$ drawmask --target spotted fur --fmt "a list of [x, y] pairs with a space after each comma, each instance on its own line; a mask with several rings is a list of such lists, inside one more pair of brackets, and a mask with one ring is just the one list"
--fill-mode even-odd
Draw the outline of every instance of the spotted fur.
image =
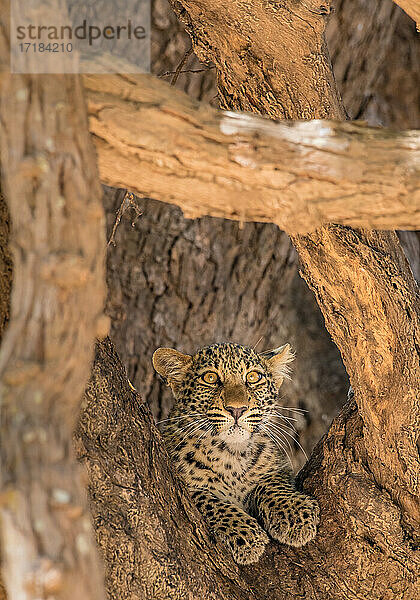
[[288, 376], [288, 365], [294, 357], [288, 345], [260, 354], [248, 347], [230, 343], [209, 345], [191, 356], [166, 348], [159, 348], [152, 358], [156, 370], [172, 388], [176, 401], [168, 419], [164, 422], [162, 430], [168, 449], [195, 502], [217, 537], [230, 548], [235, 561], [241, 565], [258, 561], [270, 537], [293, 546], [302, 546], [315, 537], [320, 509], [314, 499], [296, 490], [293, 477], [284, 452], [290, 431], [288, 417], [278, 404], [278, 390], [284, 378]]

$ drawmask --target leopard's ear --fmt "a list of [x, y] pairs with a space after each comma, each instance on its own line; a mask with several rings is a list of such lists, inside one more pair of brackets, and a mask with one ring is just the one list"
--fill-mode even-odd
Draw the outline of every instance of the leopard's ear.
[[280, 347], [260, 353], [259, 356], [264, 359], [278, 387], [282, 385], [284, 378], [290, 378], [290, 364], [294, 359], [295, 355], [288, 343]]
[[175, 392], [182, 381], [188, 368], [191, 364], [192, 358], [190, 355], [183, 354], [175, 349], [167, 348], [159, 348], [153, 353], [152, 362], [154, 367], [158, 374], [170, 385], [174, 392]]

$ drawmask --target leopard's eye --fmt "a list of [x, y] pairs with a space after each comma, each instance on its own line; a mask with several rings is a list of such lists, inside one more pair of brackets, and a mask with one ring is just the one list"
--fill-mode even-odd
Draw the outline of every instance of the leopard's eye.
[[218, 382], [218, 378], [219, 379], [217, 374], [211, 371], [209, 371], [203, 374], [202, 374], [201, 378], [205, 383], [210, 384], [215, 384]]
[[254, 384], [260, 381], [263, 377], [264, 376], [260, 373], [256, 371], [251, 371], [247, 373], [246, 378], [247, 383]]

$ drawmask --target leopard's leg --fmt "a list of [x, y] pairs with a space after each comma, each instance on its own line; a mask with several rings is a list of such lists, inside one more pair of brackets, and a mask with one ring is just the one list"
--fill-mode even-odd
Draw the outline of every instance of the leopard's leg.
[[249, 512], [256, 517], [266, 531], [275, 539], [283, 543], [294, 546], [302, 546], [315, 537], [319, 518], [319, 506], [315, 499], [296, 490], [292, 475], [286, 471], [281, 471], [263, 476], [249, 497]]
[[235, 561], [239, 564], [248, 564], [257, 562], [262, 554], [269, 539], [266, 533], [256, 520], [240, 508], [228, 501], [218, 497], [206, 489], [191, 490], [192, 497], [199, 510], [205, 517], [216, 538], [228, 546], [232, 553]]

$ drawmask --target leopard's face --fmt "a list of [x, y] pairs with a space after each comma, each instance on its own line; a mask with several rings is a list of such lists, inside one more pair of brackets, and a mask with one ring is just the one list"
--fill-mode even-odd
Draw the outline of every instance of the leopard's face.
[[262, 417], [274, 407], [278, 392], [274, 379], [263, 360], [253, 349], [233, 344], [211, 345], [201, 350], [194, 356], [190, 367], [177, 393], [177, 401], [206, 416], [209, 422], [222, 439], [237, 438], [247, 439], [261, 425]]
[[275, 412], [279, 388], [288, 371], [287, 367], [293, 357], [288, 345], [260, 354], [251, 348], [233, 343], [222, 343], [205, 347], [192, 356], [182, 354], [172, 349], [160, 349], [155, 352], [153, 360], [156, 370], [167, 380], [175, 395], [178, 412], [191, 420], [192, 432], [194, 423], [203, 435], [216, 435], [225, 442], [235, 444], [245, 442], [257, 431], [264, 431]]

